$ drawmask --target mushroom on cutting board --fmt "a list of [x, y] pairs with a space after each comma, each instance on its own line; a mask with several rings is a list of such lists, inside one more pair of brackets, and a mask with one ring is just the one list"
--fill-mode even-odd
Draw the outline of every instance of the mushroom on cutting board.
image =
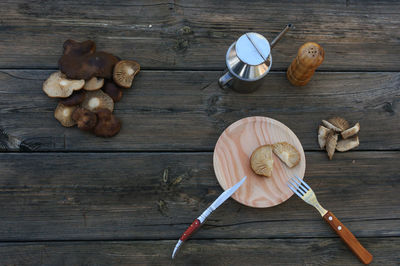
[[74, 111], [77, 107], [75, 106], [66, 106], [60, 103], [59, 103], [56, 108], [54, 113], [54, 117], [65, 127], [71, 127], [75, 125], [77, 123], [72, 119], [72, 115]]
[[59, 71], [58, 72], [52, 73], [48, 79], [43, 83], [43, 87], [42, 88], [43, 90], [49, 97], [54, 98], [64, 98], [68, 97], [75, 91], [82, 89], [84, 85], [84, 80], [72, 80], [67, 78], [64, 74]]
[[132, 85], [133, 80], [136, 74], [139, 73], [140, 69], [140, 65], [135, 61], [131, 60], [122, 60], [117, 63], [114, 68], [113, 75], [113, 79], [116, 84], [121, 87], [126, 88], [130, 88]]
[[102, 109], [104, 108], [109, 110], [112, 112], [114, 107], [114, 103], [111, 97], [106, 94], [101, 90], [97, 90], [95, 91], [88, 91], [87, 90], [85, 99], [82, 103], [81, 106], [86, 109], [90, 111], [96, 112], [97, 109]]

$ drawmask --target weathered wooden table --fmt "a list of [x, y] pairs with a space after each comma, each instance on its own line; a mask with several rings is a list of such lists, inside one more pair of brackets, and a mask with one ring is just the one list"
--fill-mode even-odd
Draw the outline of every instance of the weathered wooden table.
[[[400, 147], [400, 30], [400, 4], [396, 1], [319, 1], [314, 3], [302, 1], [156, 1], [0, 1], [0, 126], [2, 130], [0, 161], [0, 265], [307, 265], [357, 265], [361, 264], [311, 207], [295, 197], [274, 208], [254, 209], [229, 200], [211, 216], [207, 223], [182, 249], [174, 261], [169, 258], [180, 233], [222, 192], [213, 172], [212, 153], [219, 134], [231, 123], [241, 118], [256, 115], [272, 117], [286, 124], [297, 134], [305, 149], [307, 161], [306, 180], [313, 187], [322, 203], [342, 220], [374, 256], [373, 265], [395, 265], [400, 263], [400, 177], [399, 173]], [[94, 39], [98, 48], [141, 63], [143, 69], [131, 89], [125, 90], [123, 100], [116, 105], [116, 115], [122, 119], [123, 127], [119, 135], [110, 139], [98, 138], [75, 129], [64, 128], [52, 117], [57, 101], [50, 99], [42, 92], [42, 82], [56, 69], [63, 42], [69, 38], [79, 40]], [[244, 32], [253, 31], [272, 39], [289, 21], [297, 26], [273, 50], [273, 68], [261, 89], [252, 94], [243, 95], [218, 89], [217, 79], [224, 69], [225, 53], [230, 44]], [[336, 155], [332, 161], [317, 147], [316, 132], [320, 119], [339, 114], [361, 124], [360, 147], [355, 151]], [[302, 88], [292, 87], [285, 78], [285, 71], [302, 43], [315, 40], [325, 48], [325, 60], [310, 84]]]

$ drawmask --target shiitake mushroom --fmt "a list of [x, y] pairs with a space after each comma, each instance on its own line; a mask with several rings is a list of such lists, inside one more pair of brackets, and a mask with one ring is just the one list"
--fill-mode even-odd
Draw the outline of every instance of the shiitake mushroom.
[[85, 99], [82, 103], [81, 106], [86, 109], [90, 111], [96, 112], [97, 109], [102, 109], [104, 108], [109, 110], [112, 112], [114, 107], [114, 103], [111, 97], [106, 94], [101, 90], [97, 90], [95, 91], [87, 91], [86, 94]]
[[136, 61], [130, 60], [122, 60], [117, 63], [114, 68], [113, 75], [113, 79], [116, 84], [121, 87], [126, 88], [130, 88], [132, 85], [133, 80], [136, 75], [140, 72], [140, 65]]
[[122, 89], [117, 86], [114, 82], [110, 81], [106, 81], [102, 89], [104, 92], [112, 98], [114, 102], [119, 102], [122, 97], [123, 94]]
[[273, 153], [273, 146], [271, 145], [264, 145], [259, 147], [255, 150], [253, 152], [250, 159], [251, 167], [256, 174], [268, 177], [272, 177], [273, 163], [274, 163], [273, 156], [272, 151]]
[[64, 98], [68, 97], [75, 91], [82, 89], [85, 83], [84, 80], [80, 79], [81, 80], [76, 80], [68, 79], [65, 74], [64, 74], [59, 71], [58, 72], [52, 73], [47, 80], [43, 83], [43, 87], [42, 88], [43, 90], [49, 97], [54, 98]]
[[54, 117], [65, 127], [71, 127], [75, 125], [77, 123], [72, 119], [72, 115], [74, 111], [77, 107], [75, 106], [66, 106], [60, 103], [59, 103], [56, 108], [54, 113]]

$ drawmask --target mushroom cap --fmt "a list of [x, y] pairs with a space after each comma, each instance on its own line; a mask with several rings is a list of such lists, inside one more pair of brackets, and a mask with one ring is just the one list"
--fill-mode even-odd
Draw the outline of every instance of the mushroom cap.
[[347, 120], [341, 117], [333, 117], [329, 119], [328, 118], [328, 123], [329, 122], [333, 125], [338, 128], [342, 131], [347, 130], [350, 126]]
[[106, 94], [101, 90], [98, 90], [94, 91], [87, 91], [86, 94], [85, 99], [82, 103], [81, 106], [86, 109], [90, 111], [96, 112], [98, 108], [99, 109], [104, 109], [104, 108], [109, 110], [112, 112], [114, 107], [114, 103], [111, 97]]
[[291, 168], [297, 165], [300, 161], [300, 154], [296, 148], [292, 145], [286, 142], [278, 142], [280, 143], [275, 143], [273, 146], [273, 150], [274, 154], [278, 156], [287, 166]]
[[64, 51], [63, 52], [64, 55], [76, 55], [80, 56], [81, 55], [90, 54], [94, 53], [96, 49], [96, 45], [94, 41], [89, 40], [81, 42], [78, 42], [74, 40], [69, 39], [64, 42], [63, 47]]
[[96, 136], [105, 137], [111, 137], [117, 134], [120, 130], [121, 126], [121, 122], [114, 116], [110, 110], [106, 109], [99, 109], [97, 112], [98, 122], [94, 129], [94, 133]]
[[54, 117], [65, 127], [71, 127], [75, 125], [77, 123], [72, 119], [72, 115], [74, 111], [77, 107], [75, 106], [66, 106], [60, 103], [59, 103], [56, 108], [54, 113]]
[[110, 79], [112, 77], [113, 73], [113, 69], [114, 67], [117, 63], [119, 61], [118, 58], [111, 54], [106, 52], [96, 52], [88, 57], [87, 62], [88, 65], [94, 68], [95, 68], [95, 72], [93, 76]]
[[78, 108], [73, 112], [72, 117], [72, 118], [77, 124], [78, 128], [85, 131], [89, 131], [93, 129], [96, 126], [97, 122], [97, 116], [95, 113], [83, 108]]
[[64, 44], [64, 51], [63, 56], [58, 60], [59, 68], [67, 77], [75, 79], [83, 79], [88, 80], [94, 76], [102, 78], [111, 78], [114, 65], [119, 61], [118, 58], [109, 53], [103, 52], [95, 52], [96, 47], [93, 41], [78, 42], [71, 40], [67, 40]]
[[256, 174], [268, 177], [272, 177], [273, 163], [274, 163], [272, 154], [273, 146], [271, 145], [264, 145], [259, 147], [255, 150], [253, 152], [250, 159], [251, 167]]
[[85, 80], [84, 90], [93, 91], [93, 90], [97, 90], [103, 87], [104, 83], [104, 79], [102, 78], [92, 77], [92, 78], [86, 81]]
[[84, 85], [84, 80], [72, 80], [67, 78], [64, 74], [59, 71], [58, 72], [52, 73], [48, 79], [43, 83], [43, 87], [42, 88], [43, 90], [49, 97], [54, 98], [65, 98], [71, 96], [74, 91], [82, 89]]
[[140, 65], [136, 61], [130, 60], [122, 60], [117, 63], [114, 68], [113, 76], [113, 80], [115, 81], [118, 86], [125, 88], [130, 88], [132, 85], [133, 80], [136, 74], [139, 73], [140, 69]]
[[114, 82], [110, 81], [106, 81], [102, 89], [104, 92], [112, 98], [114, 102], [118, 102], [122, 97], [123, 94], [122, 89], [117, 86]]
[[59, 103], [60, 103], [66, 106], [73, 106], [78, 105], [84, 101], [85, 97], [85, 91], [83, 90], [77, 90], [79, 91], [74, 91], [71, 96], [70, 96], [59, 101]]

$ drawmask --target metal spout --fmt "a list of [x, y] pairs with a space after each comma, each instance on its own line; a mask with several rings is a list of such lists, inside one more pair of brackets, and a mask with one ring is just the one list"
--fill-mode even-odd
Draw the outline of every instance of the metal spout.
[[285, 28], [275, 37], [276, 38], [272, 40], [271, 44], [270, 45], [272, 49], [286, 33], [288, 31], [292, 28], [294, 29], [294, 25], [290, 23], [288, 24], [287, 24]]

